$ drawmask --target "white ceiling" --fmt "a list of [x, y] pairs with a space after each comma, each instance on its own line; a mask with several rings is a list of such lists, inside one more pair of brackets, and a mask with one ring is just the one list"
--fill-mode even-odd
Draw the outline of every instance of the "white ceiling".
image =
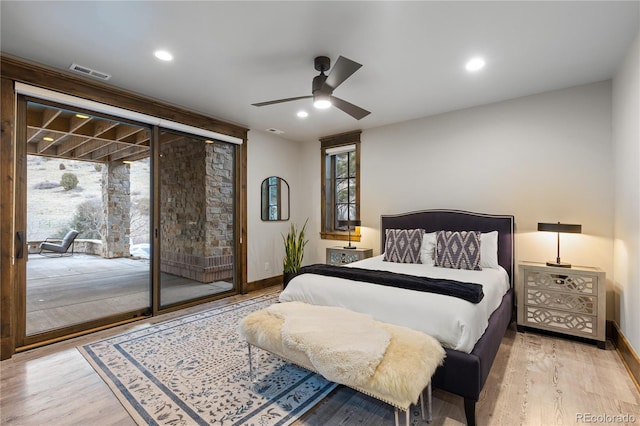
[[[150, 2], [28, 2], [0, 1], [2, 52], [66, 71], [73, 62], [113, 75], [108, 84], [258, 130], [273, 128], [284, 130], [283, 138], [304, 141], [345, 131], [370, 128], [550, 90], [611, 79], [639, 28], [639, 1], [499, 2], [336, 2], [244, 2]], [[314, 75], [313, 58], [322, 54], [330, 57], [333, 63], [340, 54], [364, 65], [333, 94], [372, 112], [359, 122], [338, 109], [315, 110], [310, 99], [256, 108], [251, 103], [310, 94]], [[466, 61], [479, 54], [488, 62], [483, 71], [471, 75], [463, 69]], [[176, 59], [169, 63], [158, 61], [152, 54], [158, 47], [170, 50]], [[310, 112], [306, 120], [295, 117], [300, 108]]]

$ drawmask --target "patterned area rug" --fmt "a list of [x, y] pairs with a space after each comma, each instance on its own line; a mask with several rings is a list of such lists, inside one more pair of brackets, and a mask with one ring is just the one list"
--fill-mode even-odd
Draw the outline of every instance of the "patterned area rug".
[[290, 424], [311, 408], [337, 386], [309, 371], [285, 362], [257, 348], [252, 348], [254, 362], [259, 366], [256, 384], [249, 383], [247, 345], [237, 332], [238, 323], [246, 315], [276, 302], [276, 295], [266, 295], [221, 308], [183, 317], [130, 332], [77, 348], [110, 387], [137, 423], [143, 425], [189, 425], [193, 424], [282, 426]]

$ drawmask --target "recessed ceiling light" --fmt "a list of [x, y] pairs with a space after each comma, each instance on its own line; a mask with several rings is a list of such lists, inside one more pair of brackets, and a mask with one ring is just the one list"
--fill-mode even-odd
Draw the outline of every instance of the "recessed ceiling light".
[[49, 142], [53, 141], [55, 140], [51, 137], [43, 137], [43, 140]]
[[465, 66], [466, 69], [471, 72], [477, 71], [481, 69], [485, 66], [485, 62], [483, 58], [477, 57], [468, 61]]
[[308, 117], [309, 114], [305, 111], [302, 110], [297, 112], [297, 116], [300, 118], [304, 118]]
[[167, 51], [165, 50], [158, 50], [154, 52], [155, 57], [161, 60], [166, 61], [172, 61], [173, 59], [173, 55]]
[[207, 144], [214, 144], [214, 141], [212, 140], [205, 140], [204, 142]]
[[75, 114], [75, 117], [81, 119], [88, 119], [89, 117], [89, 116], [82, 114]]

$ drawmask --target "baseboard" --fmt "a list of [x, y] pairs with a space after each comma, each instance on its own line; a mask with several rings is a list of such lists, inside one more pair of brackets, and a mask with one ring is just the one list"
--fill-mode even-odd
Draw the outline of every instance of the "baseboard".
[[607, 334], [611, 339], [625, 367], [629, 373], [638, 391], [640, 392], [640, 358], [628, 341], [615, 322], [611, 321], [607, 321]]
[[265, 279], [249, 282], [247, 283], [246, 290], [248, 292], [259, 290], [269, 287], [276, 286], [282, 286], [283, 280], [282, 274], [277, 276], [271, 277]]

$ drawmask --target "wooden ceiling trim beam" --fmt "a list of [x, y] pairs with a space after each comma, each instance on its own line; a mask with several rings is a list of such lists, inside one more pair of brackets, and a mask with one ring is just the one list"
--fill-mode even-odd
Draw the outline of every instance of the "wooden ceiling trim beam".
[[46, 152], [40, 153], [36, 152], [36, 148], [33, 144], [27, 146], [27, 155], [33, 155], [55, 159], [64, 159], [78, 161], [89, 161], [94, 162], [93, 160], [89, 160], [75, 157], [74, 155], [70, 155], [60, 154], [52, 152]]
[[148, 147], [134, 146], [113, 154], [109, 157], [109, 161], [116, 161], [120, 160], [123, 161], [128, 160], [132, 156], [143, 158], [150, 156], [150, 150]]
[[43, 129], [27, 127], [27, 131], [26, 136], [27, 143], [33, 142], [38, 136], [38, 135], [42, 130]]
[[118, 123], [116, 122], [101, 120], [97, 120], [93, 123], [94, 125], [92, 132], [92, 136], [96, 137], [100, 137], [104, 139], [115, 140], [115, 132], [114, 128], [118, 127]]
[[39, 128], [42, 128], [43, 120], [43, 111], [36, 111], [31, 109], [27, 109], [27, 117], [26, 115], [27, 126]]
[[[132, 142], [124, 141], [118, 141], [111, 138], [98, 137], [94, 137], [89, 141], [76, 149], [75, 154], [79, 157], [84, 157], [90, 154], [94, 155], [93, 153], [101, 149], [115, 149], [111, 146], [117, 146], [124, 145], [122, 149], [132, 146], [139, 146]], [[108, 136], [114, 136], [115, 132], [115, 129], [110, 129]]]
[[[100, 122], [88, 123], [82, 126], [73, 127], [67, 126], [62, 127], [49, 125], [48, 127], [42, 127], [28, 124], [28, 129], [35, 129], [44, 132], [50, 132], [65, 135], [77, 135], [89, 138], [99, 137], [102, 136], [105, 140], [104, 135], [109, 136], [109, 131], [110, 131], [119, 124], [118, 123], [107, 121], [102, 121]], [[113, 137], [107, 140], [115, 140], [115, 138]], [[115, 137], [115, 131], [111, 134]]]
[[[29, 102], [27, 106], [27, 122], [29, 126], [45, 129], [54, 129], [58, 131], [69, 133], [73, 133], [81, 127], [92, 121], [91, 115], [86, 118], [80, 118], [74, 113], [70, 111], [66, 111], [66, 116], [61, 116], [64, 110], [56, 107]], [[43, 108], [39, 111], [33, 108]]]
[[147, 132], [143, 133], [139, 133], [135, 135], [135, 144], [138, 145], [143, 145], [148, 146], [150, 145], [151, 137], [151, 132]]
[[56, 146], [57, 150], [57, 154], [62, 155], [69, 153], [72, 153], [69, 155], [73, 155], [72, 151], [92, 139], [82, 136], [77, 135], [73, 135], [68, 135], [70, 136]]
[[48, 109], [48, 108], [43, 111], [41, 120], [40, 125], [41, 128], [46, 128], [53, 123], [55, 119], [57, 119], [62, 112], [62, 110], [58, 109]]
[[138, 154], [129, 156], [121, 159], [123, 161], [129, 161], [133, 162], [142, 160], [148, 158], [149, 158], [150, 154], [149, 152], [143, 152]]
[[57, 117], [45, 126], [40, 126], [44, 129], [70, 134], [70, 121], [68, 117]]
[[[64, 142], [69, 137], [74, 135], [66, 132], [58, 131], [51, 129], [46, 129], [27, 127], [27, 143], [37, 144], [38, 148], [38, 152], [43, 152], [49, 149], [53, 146]], [[54, 139], [50, 141], [44, 140], [44, 136]], [[32, 137], [29, 137], [30, 133]]]
[[93, 138], [90, 140], [83, 144], [75, 150], [74, 155], [79, 158], [87, 156], [91, 154], [95, 151], [105, 146], [105, 141], [99, 139]]
[[79, 118], [74, 115], [70, 119], [70, 123], [69, 130], [71, 133], [75, 133], [78, 129], [92, 122], [93, 118], [92, 117], [86, 118]]
[[[50, 135], [52, 134], [50, 133], [42, 137], [44, 138], [37, 142], [37, 152], [41, 153], [47, 150], [55, 144], [60, 137], [56, 137]], [[45, 138], [43, 137], [49, 137], [53, 140], [48, 141], [43, 139]]]
[[[96, 137], [88, 137], [81, 135], [73, 134], [75, 135], [69, 135], [68, 141], [67, 139], [58, 146], [59, 148], [58, 152], [62, 153], [66, 153], [73, 149], [76, 149], [75, 156], [82, 157], [87, 155], [99, 149], [107, 147], [112, 144], [124, 145], [123, 149], [132, 145], [140, 145], [135, 141], [116, 141], [110, 138]], [[111, 134], [107, 134], [107, 136], [111, 136]]]
[[[32, 155], [41, 155], [37, 150], [37, 145], [35, 144], [28, 144], [27, 147], [27, 154]], [[47, 155], [42, 155], [45, 156]]]
[[[121, 141], [129, 143], [133, 145], [150, 146], [150, 140], [151, 132], [143, 132], [141, 131], [129, 136], [129, 137], [122, 139]], [[145, 130], [147, 129], [142, 129]]]
[[79, 136], [85, 137], [90, 139], [96, 136], [96, 132], [95, 127], [96, 123], [95, 122], [92, 122], [88, 123], [84, 126], [77, 128], [73, 133], [74, 135]]
[[116, 131], [116, 135], [115, 140], [123, 140], [144, 130], [148, 130], [146, 128], [130, 126], [131, 125], [122, 124], [117, 127]]
[[[33, 111], [27, 109], [27, 142], [32, 142], [39, 138], [39, 133], [43, 131], [44, 129], [43, 123], [46, 121], [44, 117], [44, 111]], [[33, 129], [33, 131], [29, 130]]]
[[53, 158], [57, 158], [76, 159], [72, 156], [63, 156], [65, 155], [59, 156], [55, 151], [55, 149], [51, 149], [46, 151], [40, 152], [39, 152], [36, 144], [31, 144], [27, 145], [27, 154], [45, 157]]
[[69, 135], [70, 133], [52, 128], [29, 127], [28, 127], [28, 129], [31, 129], [48, 134], [44, 136], [56, 137], [58, 139], [65, 136], [65, 135]]
[[136, 147], [142, 148], [148, 151], [149, 147], [122, 142], [116, 142], [104, 146], [99, 149], [95, 151], [91, 154], [91, 158], [96, 159], [102, 161], [106, 161], [105, 158], [116, 153]]
[[[132, 145], [141, 145], [143, 144], [139, 142], [142, 138], [139, 136], [141, 132], [137, 132], [119, 140], [119, 142], [124, 142], [128, 143]], [[147, 145], [149, 144], [144, 144]]]

